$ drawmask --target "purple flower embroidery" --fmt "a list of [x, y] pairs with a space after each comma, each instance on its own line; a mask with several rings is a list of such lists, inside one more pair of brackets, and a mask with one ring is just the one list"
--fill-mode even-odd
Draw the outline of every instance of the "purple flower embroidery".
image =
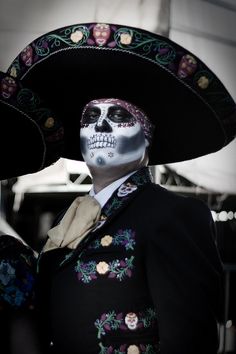
[[119, 329], [123, 321], [123, 315], [122, 313], [116, 314], [115, 311], [112, 311], [106, 314], [102, 314], [101, 318], [96, 320], [95, 323], [95, 327], [96, 327], [98, 331], [97, 338], [100, 339], [102, 335], [105, 335], [107, 331], [115, 330]]
[[91, 261], [87, 263], [81, 262], [83, 261], [78, 260], [77, 263], [77, 267], [76, 265], [75, 270], [77, 273], [78, 280], [80, 280], [86, 284], [87, 284], [92, 280], [97, 279], [96, 272], [97, 274], [96, 267], [96, 263], [95, 261]]
[[135, 232], [130, 229], [121, 230], [117, 231], [119, 232], [114, 236], [113, 241], [114, 245], [120, 245], [124, 246], [126, 250], [134, 250], [134, 246], [136, 242], [135, 239]]
[[134, 256], [129, 257], [131, 258], [125, 258], [125, 260], [115, 260], [109, 263], [109, 266], [110, 272], [108, 276], [110, 278], [115, 278], [120, 281], [122, 281], [126, 276], [131, 277], [132, 275], [131, 269], [133, 268], [133, 264]]

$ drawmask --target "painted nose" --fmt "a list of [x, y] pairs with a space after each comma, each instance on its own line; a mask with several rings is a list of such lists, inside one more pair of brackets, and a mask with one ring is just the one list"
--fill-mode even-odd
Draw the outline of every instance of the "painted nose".
[[101, 124], [98, 125], [98, 123], [95, 127], [95, 131], [98, 132], [105, 132], [107, 133], [112, 132], [112, 128], [109, 123], [105, 120], [103, 120]]

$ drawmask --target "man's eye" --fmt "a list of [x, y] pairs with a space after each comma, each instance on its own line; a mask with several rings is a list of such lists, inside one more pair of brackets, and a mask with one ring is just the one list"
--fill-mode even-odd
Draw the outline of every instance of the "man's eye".
[[87, 124], [95, 123], [98, 119], [100, 115], [100, 111], [94, 110], [88, 110], [90, 111], [86, 111], [83, 116], [82, 123]]
[[108, 116], [119, 118], [122, 118], [124, 115], [122, 112], [118, 111], [112, 113]]
[[118, 123], [119, 122], [129, 122], [132, 118], [132, 116], [128, 111], [120, 109], [114, 109], [116, 110], [111, 110], [108, 115], [108, 118], [114, 122]]

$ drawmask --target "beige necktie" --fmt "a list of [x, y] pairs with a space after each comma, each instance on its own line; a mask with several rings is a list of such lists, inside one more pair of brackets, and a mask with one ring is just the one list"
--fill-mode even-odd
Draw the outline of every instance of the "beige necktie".
[[77, 197], [73, 202], [67, 211], [59, 224], [48, 231], [48, 235], [49, 237], [42, 251], [45, 252], [56, 248], [67, 247], [74, 250], [84, 237], [94, 228], [100, 217], [101, 213], [101, 207], [95, 198], [88, 196], [82, 197]]

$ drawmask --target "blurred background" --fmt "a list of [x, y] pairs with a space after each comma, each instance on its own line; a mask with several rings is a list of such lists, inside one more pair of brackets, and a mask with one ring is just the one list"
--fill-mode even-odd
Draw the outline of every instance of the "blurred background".
[[[88, 0], [0, 0], [0, 71], [6, 71], [11, 63], [21, 50], [37, 37], [56, 28], [78, 23], [95, 22], [123, 24], [141, 28], [167, 36], [194, 53], [212, 69], [222, 81], [232, 96], [236, 101], [236, 0]], [[220, 336], [219, 353], [236, 353], [236, 210], [236, 140], [219, 152], [189, 161], [152, 167], [152, 172], [156, 182], [177, 193], [188, 195], [204, 200], [211, 209], [217, 231], [217, 245], [225, 268], [225, 297], [222, 322], [219, 326]], [[57, 213], [72, 202], [76, 196], [86, 194], [91, 189], [91, 175], [83, 162], [61, 159], [58, 162], [38, 173], [2, 181], [0, 185], [0, 231], [21, 238], [38, 252]], [[9, 142], [11, 148], [18, 149]], [[0, 150], [0, 154], [7, 153]], [[201, 144], [201, 136], [198, 143]]]

